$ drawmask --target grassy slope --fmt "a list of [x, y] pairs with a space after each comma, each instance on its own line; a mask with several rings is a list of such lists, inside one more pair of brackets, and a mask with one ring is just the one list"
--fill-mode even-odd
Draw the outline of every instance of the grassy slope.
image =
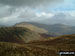
[[49, 53], [55, 53], [55, 51], [46, 49], [44, 48], [37, 47], [33, 46], [23, 45], [12, 43], [10, 43], [0, 42], [0, 56], [48, 56], [53, 55]]
[[20, 44], [12, 43], [0, 42], [0, 56], [2, 55], [3, 56], [59, 56], [58, 53], [60, 51], [75, 51], [75, 35], [64, 35], [66, 36], [62, 36], [55, 38], [57, 39], [53, 39], [49, 41], [50, 40], [46, 41], [37, 42], [33, 43], [35, 42], [31, 43], [22, 45]]
[[[55, 53], [58, 53], [60, 51], [75, 51], [75, 35], [66, 35], [58, 37], [55, 39], [55, 38], [49, 41], [48, 39], [48, 41], [44, 41], [31, 43], [32, 46], [38, 46], [36, 47], [45, 48], [46, 49], [55, 51]], [[33, 44], [34, 45], [32, 45], [32, 44]], [[56, 56], [56, 55], [55, 54], [55, 56]]]
[[42, 38], [39, 34], [30, 30], [26, 28], [20, 27], [4, 27], [0, 28], [0, 41], [9, 42], [13, 42], [17, 43], [15, 42], [20, 43], [25, 43], [35, 40], [41, 40]]

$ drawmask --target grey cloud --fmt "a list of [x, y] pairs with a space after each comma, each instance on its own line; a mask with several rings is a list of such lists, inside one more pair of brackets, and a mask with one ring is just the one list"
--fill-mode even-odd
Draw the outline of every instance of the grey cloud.
[[[44, 9], [45, 8], [47, 7], [43, 5], [47, 5], [52, 3], [61, 1], [61, 0], [0, 0], [0, 20], [1, 18], [9, 16], [14, 13], [17, 7], [18, 9], [22, 7], [22, 9], [25, 9], [23, 7], [31, 7], [32, 9], [33, 7], [37, 7], [36, 9], [39, 9], [39, 8], [42, 9], [42, 8]], [[27, 16], [28, 17], [28, 15], [27, 14], [23, 15], [23, 13], [20, 14], [21, 16], [20, 17], [26, 17]], [[30, 13], [29, 13], [29, 16], [30, 16]], [[32, 13], [32, 14], [35, 14], [35, 13]], [[42, 6], [44, 6], [43, 8]], [[10, 7], [9, 9], [8, 7]], [[28, 8], [29, 10], [30, 8]], [[33, 15], [31, 15], [33, 17]], [[15, 6], [18, 6], [18, 7]], [[36, 16], [34, 15], [34, 16]], [[53, 5], [53, 4], [52, 4]], [[49, 6], [50, 6], [50, 5]], [[40, 6], [41, 6], [41, 7]], [[20, 11], [20, 10], [19, 10]], [[22, 15], [21, 14], [22, 14]]]
[[22, 10], [21, 11], [21, 12], [19, 16], [19, 18], [24, 18], [29, 20], [33, 20], [31, 19], [37, 17], [36, 14], [36, 12], [30, 8], [26, 8]]
[[[64, 13], [59, 13], [57, 14], [51, 18], [49, 18], [42, 20], [37, 21], [37, 22], [47, 24], [63, 24], [68, 25], [75, 26], [75, 17], [72, 16], [68, 14]], [[44, 18], [44, 17], [43, 16], [43, 18]]]
[[[5, 10], [5, 12], [3, 14], [5, 13], [5, 15], [3, 15], [0, 17], [1, 18], [0, 20], [0, 24], [8, 24], [8, 25], [12, 25], [19, 22], [23, 22], [23, 21], [31, 21], [33, 18], [37, 19], [35, 17], [37, 17], [36, 12], [30, 8], [28, 7], [26, 8], [26, 7], [25, 8], [16, 8], [15, 10], [14, 8], [10, 8], [11, 9]], [[12, 12], [12, 13], [9, 13]], [[7, 13], [7, 12], [9, 12]], [[12, 9], [13, 9], [13, 10]], [[3, 11], [2, 12], [3, 12]], [[7, 12], [6, 11], [7, 11]], [[5, 12], [6, 12], [6, 13]], [[1, 18], [2, 17], [2, 18]]]
[[[61, 15], [61, 14], [57, 15], [56, 16], [50, 19], [49, 17], [47, 21], [47, 17], [44, 16], [41, 16], [40, 18], [39, 17], [37, 17], [36, 13], [33, 8], [32, 8], [37, 7], [36, 9], [39, 9], [40, 10], [42, 9], [42, 11], [44, 11], [45, 12], [46, 11], [46, 5], [50, 6], [52, 4], [52, 7], [54, 4], [62, 2], [62, 0], [0, 0], [0, 24], [10, 24], [11, 25], [11, 24], [14, 24], [18, 22], [22, 22], [22, 21], [31, 21], [34, 20], [37, 21], [39, 19], [39, 20], [42, 19], [42, 21], [39, 21], [39, 22], [44, 22], [44, 23], [46, 22], [47, 23], [51, 24], [51, 21], [52, 23], [63, 23], [64, 22], [65, 24], [69, 24], [70, 20], [68, 19], [68, 20], [66, 20], [66, 15], [63, 14]], [[71, 20], [71, 22], [73, 22], [74, 23], [74, 20]], [[43, 19], [46, 19], [46, 20], [43, 20]], [[70, 26], [72, 23], [70, 23]], [[65, 18], [63, 19], [63, 18]], [[39, 8], [40, 8], [40, 9]], [[62, 18], [61, 17], [62, 17]], [[72, 17], [71, 17], [72, 18]], [[61, 19], [60, 18], [61, 18]]]
[[5, 5], [4, 7], [0, 7], [0, 18], [8, 16], [10, 13], [8, 11], [9, 7], [8, 9]]
[[61, 2], [63, 0], [0, 0], [0, 4], [8, 5], [13, 6], [35, 6], [42, 5], [51, 4], [53, 2], [58, 3], [56, 2]]
[[13, 15], [13, 13], [15, 10], [16, 9], [9, 6], [2, 6], [4, 5], [0, 6], [0, 19], [2, 19], [2, 18], [10, 16], [12, 13]]

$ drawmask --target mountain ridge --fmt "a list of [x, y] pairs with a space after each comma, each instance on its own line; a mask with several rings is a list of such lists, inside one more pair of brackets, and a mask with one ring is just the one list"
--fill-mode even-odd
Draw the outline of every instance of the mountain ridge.
[[15, 24], [15, 27], [24, 27], [30, 29], [32, 31], [39, 33], [47, 33], [49, 31], [46, 31], [46, 30], [35, 25], [30, 24], [26, 22], [23, 22]]
[[[25, 22], [31, 24], [35, 26], [37, 26], [44, 29], [48, 31], [48, 34], [52, 34], [50, 35], [54, 34], [56, 36], [67, 34], [74, 34], [75, 32], [74, 28], [75, 30], [75, 27], [74, 26], [70, 26], [62, 24], [55, 24], [51, 25], [47, 24], [49, 25], [45, 24], [38, 23], [32, 22]], [[23, 23], [24, 23], [24, 22], [23, 21]]]

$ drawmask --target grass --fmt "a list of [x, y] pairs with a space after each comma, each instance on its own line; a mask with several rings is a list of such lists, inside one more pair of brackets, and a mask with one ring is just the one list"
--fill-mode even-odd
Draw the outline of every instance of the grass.
[[[64, 35], [66, 36], [61, 36], [53, 40], [48, 41], [50, 40], [47, 41], [43, 41], [34, 43], [35, 42], [32, 43], [24, 44], [20, 44], [5, 42], [0, 42], [0, 56], [59, 56], [58, 52], [59, 54], [59, 51], [75, 51], [75, 35]], [[63, 39], [64, 39], [64, 40], [63, 41]]]
[[25, 43], [35, 40], [35, 41], [38, 40], [42, 39], [42, 38], [39, 34], [28, 29], [23, 27], [1, 27], [0, 30], [0, 41], [8, 42], [17, 43]]
[[[23, 28], [19, 27], [9, 27], [5, 28], [0, 28], [0, 56], [59, 56], [58, 52], [59, 54], [59, 51], [75, 51], [75, 34], [69, 35], [65, 35], [57, 37], [52, 37], [54, 38], [51, 37], [44, 40], [44, 38], [42, 42], [42, 40], [40, 41], [36, 41], [35, 39], [39, 38], [38, 39], [38, 40], [41, 39], [39, 35], [38, 34], [27, 29], [22, 27]], [[25, 42], [29, 40], [26, 39], [32, 40], [34, 41], [32, 41], [25, 43]], [[26, 41], [23, 43], [22, 42], [22, 41]]]

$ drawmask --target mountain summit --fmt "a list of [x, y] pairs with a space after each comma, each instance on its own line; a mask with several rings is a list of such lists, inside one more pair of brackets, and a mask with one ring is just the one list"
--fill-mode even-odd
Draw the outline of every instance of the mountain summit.
[[24, 22], [20, 23], [18, 23], [14, 26], [17, 27], [24, 27], [30, 29], [32, 31], [39, 33], [47, 33], [48, 31], [43, 28], [37, 27], [39, 26], [34, 25]]

